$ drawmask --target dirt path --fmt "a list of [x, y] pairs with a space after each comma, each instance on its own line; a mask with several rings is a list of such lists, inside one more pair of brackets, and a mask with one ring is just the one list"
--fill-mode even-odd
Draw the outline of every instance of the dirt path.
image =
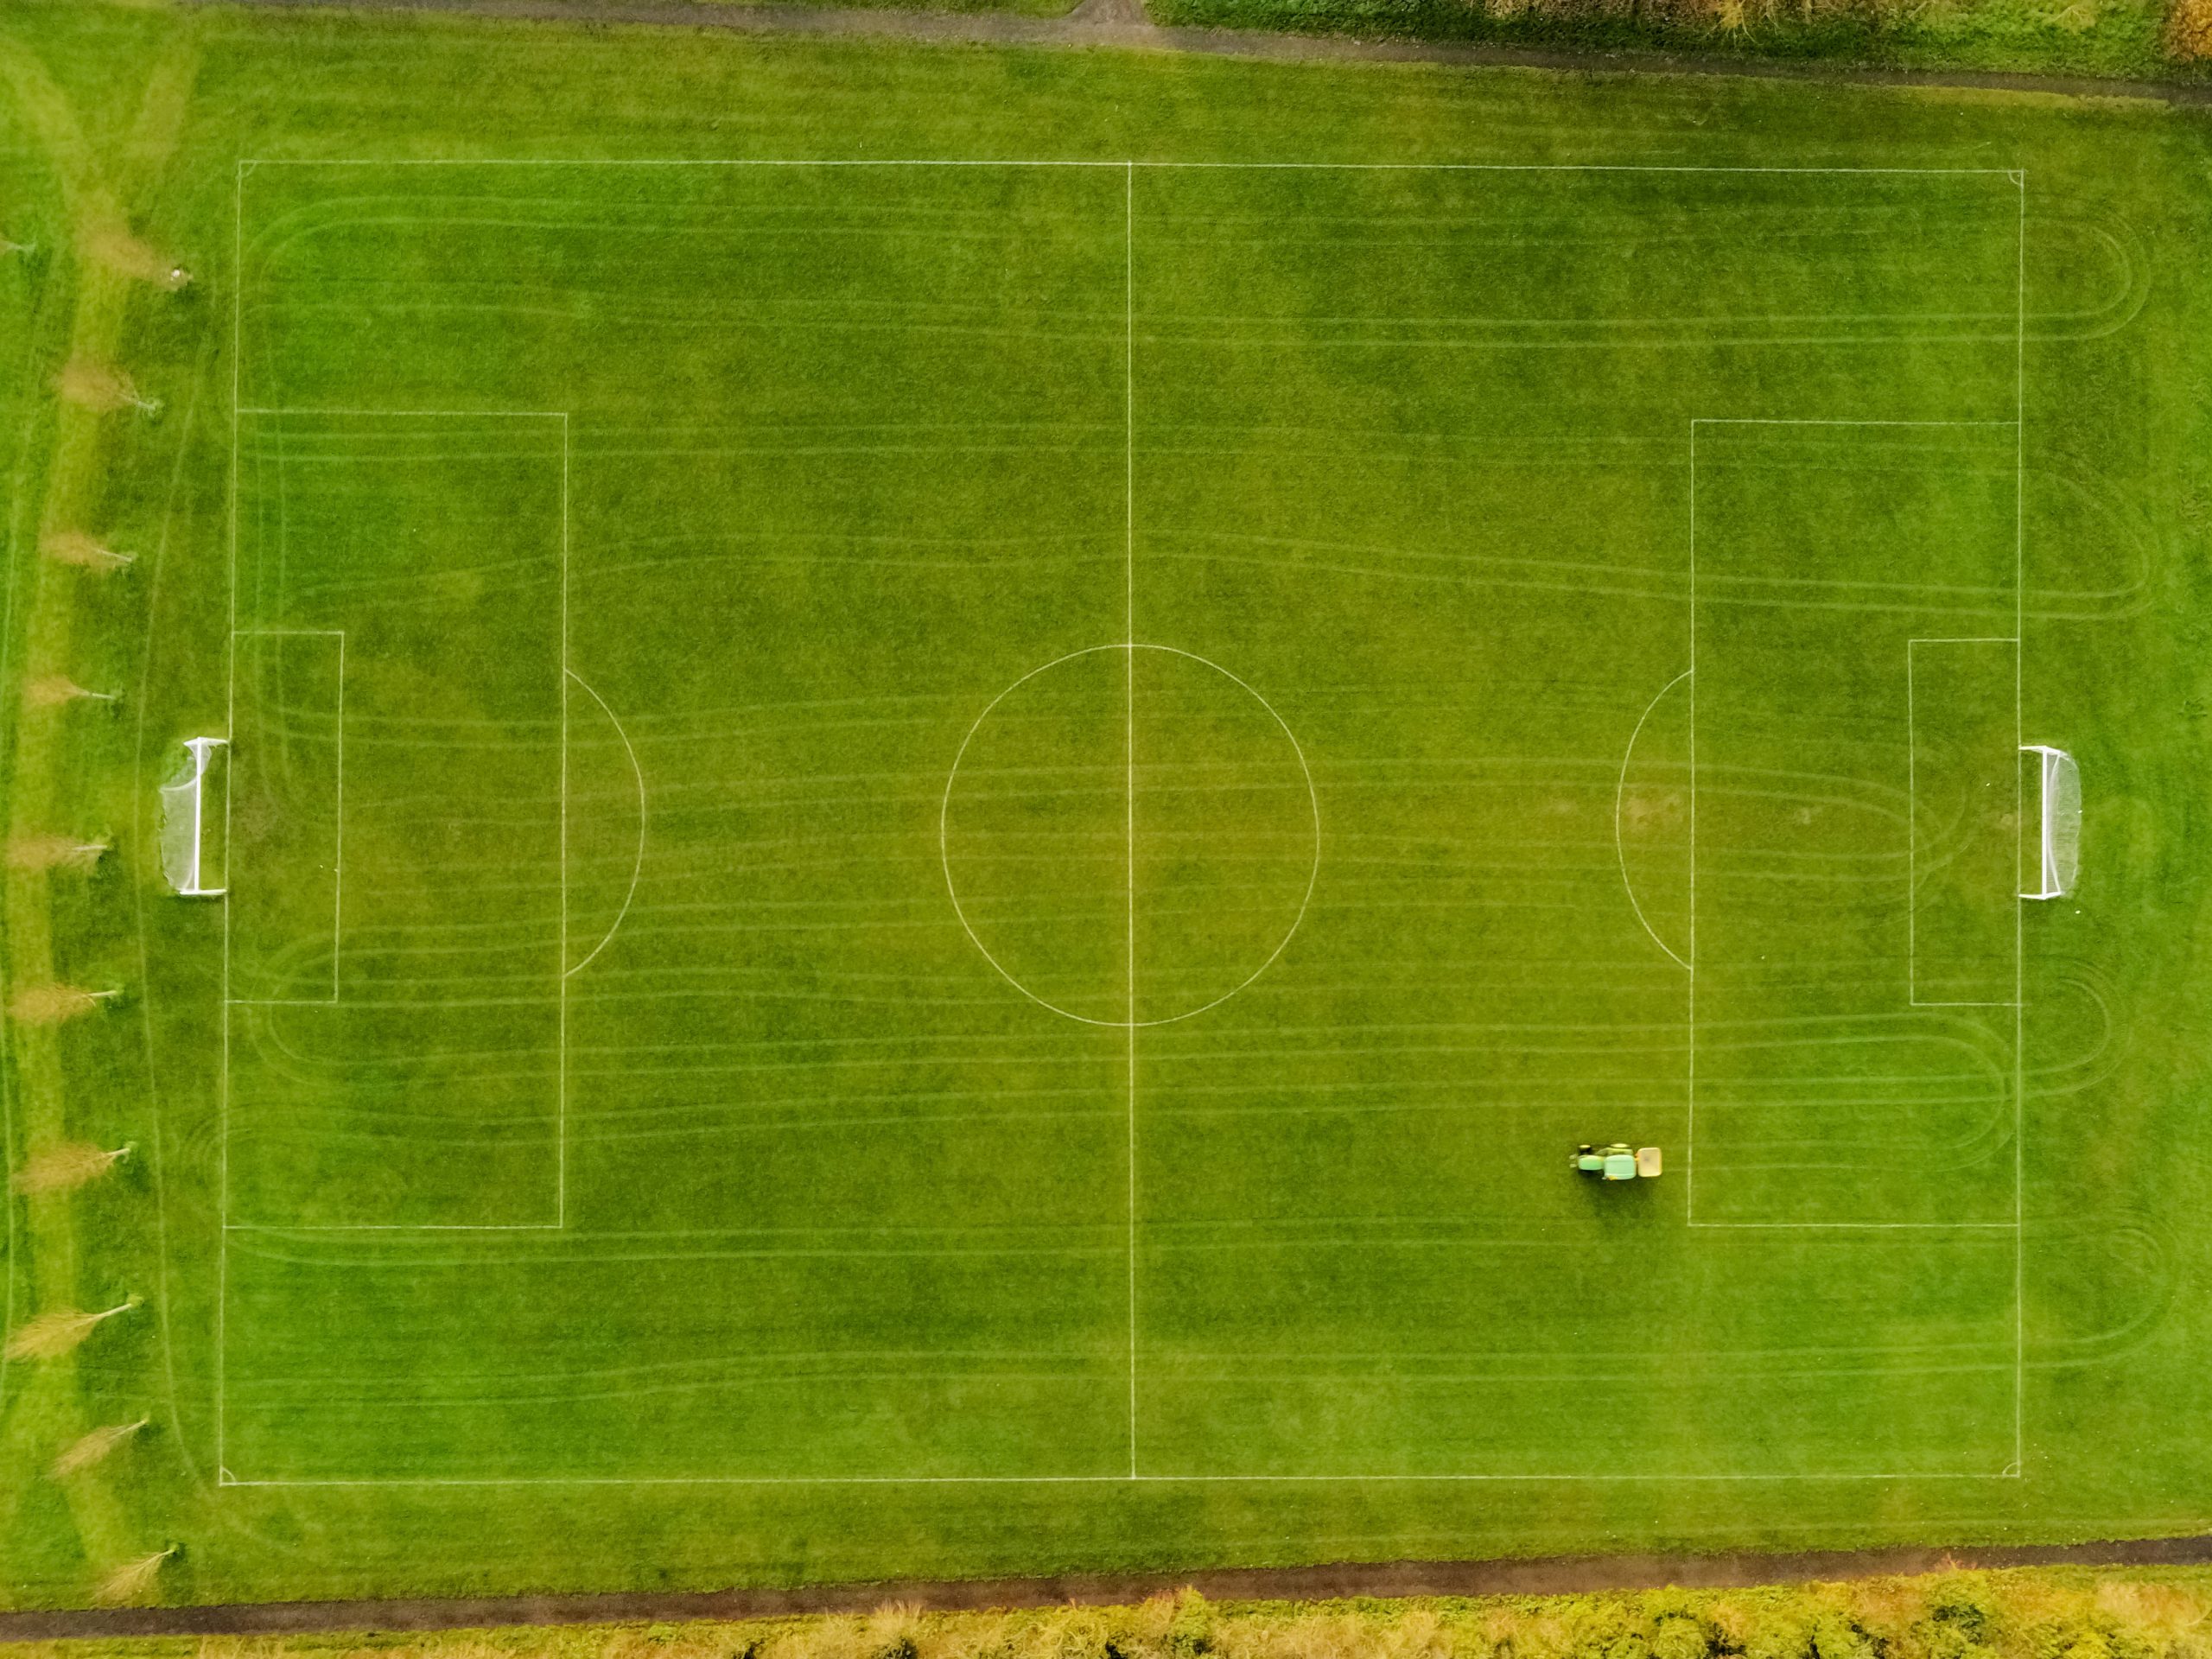
[[1675, 1586], [1719, 1588], [1919, 1573], [1950, 1567], [2196, 1565], [2212, 1562], [2212, 1535], [2175, 1539], [1983, 1548], [1899, 1548], [1780, 1554], [1633, 1555], [1452, 1562], [1406, 1562], [981, 1580], [897, 1581], [787, 1589], [284, 1603], [0, 1614], [0, 1642], [159, 1635], [193, 1636], [372, 1630], [417, 1630], [618, 1622], [668, 1622], [872, 1611], [891, 1602], [939, 1611], [1123, 1603], [1188, 1586], [1215, 1600], [1307, 1600], [1346, 1598], [1564, 1593]]
[[[781, 3], [702, 3], [697, 0], [346, 0], [342, 10], [379, 12], [429, 12], [508, 20], [664, 26], [743, 34], [905, 40], [917, 42], [1135, 48], [1271, 60], [1410, 62], [1465, 66], [1508, 66], [1587, 73], [1643, 73], [1884, 86], [1989, 89], [2148, 100], [2212, 107], [2212, 82], [2153, 82], [1980, 72], [1851, 67], [1830, 63], [1631, 53], [1603, 53], [1349, 38], [1155, 25], [1146, 19], [1138, 0], [1085, 0], [1071, 14], [1059, 17]], [[194, 5], [233, 4], [257, 10], [329, 9], [335, 0], [185, 0]]]

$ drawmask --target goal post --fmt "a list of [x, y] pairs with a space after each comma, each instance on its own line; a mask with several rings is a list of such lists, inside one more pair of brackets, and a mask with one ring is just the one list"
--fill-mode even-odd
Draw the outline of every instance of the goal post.
[[2063, 897], [2073, 890], [2077, 878], [2082, 805], [2078, 767], [2073, 757], [2063, 750], [2046, 745], [2022, 745], [2022, 752], [2037, 771], [2039, 828], [2037, 881], [2023, 892], [2022, 898], [2042, 900]]
[[213, 753], [227, 746], [225, 737], [195, 737], [184, 741], [160, 790], [159, 840], [163, 874], [173, 892], [181, 896], [222, 896], [225, 887], [207, 884], [203, 864], [206, 783]]

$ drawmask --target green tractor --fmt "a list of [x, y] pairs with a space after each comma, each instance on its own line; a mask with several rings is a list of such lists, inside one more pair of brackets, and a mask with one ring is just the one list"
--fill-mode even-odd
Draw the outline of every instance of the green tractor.
[[1623, 1181], [1656, 1178], [1662, 1174], [1663, 1164], [1660, 1148], [1652, 1146], [1636, 1149], [1622, 1142], [1599, 1147], [1586, 1144], [1579, 1145], [1571, 1160], [1571, 1168], [1577, 1173], [1606, 1181]]

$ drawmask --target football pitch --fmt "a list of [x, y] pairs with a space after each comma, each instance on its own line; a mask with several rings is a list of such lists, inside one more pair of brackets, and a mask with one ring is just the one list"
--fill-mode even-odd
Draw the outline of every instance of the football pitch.
[[[54, 926], [77, 977], [128, 980], [130, 1005], [52, 1033], [75, 1133], [145, 1149], [82, 1206], [81, 1300], [160, 1299], [70, 1362], [86, 1423], [143, 1414], [161, 1427], [106, 1474], [181, 1599], [666, 1584], [1658, 1547], [2096, 1535], [2202, 1524], [2204, 1319], [2188, 1288], [2212, 1251], [2186, 1173], [2206, 1154], [2201, 911], [2204, 429], [2202, 134], [2130, 114], [1906, 99], [1848, 133], [1779, 88], [1640, 89], [1440, 78], [1426, 114], [1385, 72], [1078, 58], [1003, 81], [993, 54], [694, 41], [727, 85], [664, 84], [653, 36], [237, 21], [213, 33], [155, 223], [199, 261], [194, 287], [130, 334], [172, 406], [114, 464], [151, 555], [76, 630], [119, 680], [134, 840]], [[127, 1526], [32, 1496], [0, 1510], [11, 1597], [62, 1599]], [[226, 738], [200, 849], [219, 899], [163, 895], [151, 833], [163, 759], [188, 736]], [[2080, 758], [2080, 883], [2038, 902], [2042, 744]], [[1569, 1169], [1579, 1142], [1658, 1147], [1660, 1179], [1608, 1185]], [[0, 1372], [24, 1468], [69, 1409]], [[48, 1297], [29, 1231], [9, 1258], [16, 1315]], [[1611, 99], [1649, 99], [1649, 133], [1583, 136]], [[454, 79], [506, 76], [489, 114], [442, 107]], [[869, 84], [845, 125], [809, 107], [827, 78]], [[67, 943], [118, 880], [112, 948]], [[62, 781], [47, 815], [99, 810], [113, 784]], [[350, 102], [360, 53], [390, 71], [376, 111]]]
[[[240, 165], [221, 1452], [224, 1481], [655, 1477], [758, 1480], [2006, 1474], [2019, 1465], [2021, 178], [2014, 172], [1396, 167], [262, 165]], [[1624, 1139], [1672, 1154], [1673, 1178], [1616, 1192], [1568, 1173], [1574, 1144]]]

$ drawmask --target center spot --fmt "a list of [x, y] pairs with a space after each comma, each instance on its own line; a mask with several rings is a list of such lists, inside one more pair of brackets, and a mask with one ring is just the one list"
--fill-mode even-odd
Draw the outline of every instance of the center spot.
[[1318, 805], [1305, 761], [1288, 728], [1256, 692], [1217, 664], [1167, 646], [1113, 645], [1081, 651], [1032, 671], [992, 702], [967, 735], [948, 781], [943, 810], [943, 857], [954, 903], [973, 941], [1005, 977], [1037, 1001], [1072, 1018], [1110, 1026], [1158, 1024], [1198, 1013], [1243, 988], [1280, 954], [1301, 916], [1319, 866]]

